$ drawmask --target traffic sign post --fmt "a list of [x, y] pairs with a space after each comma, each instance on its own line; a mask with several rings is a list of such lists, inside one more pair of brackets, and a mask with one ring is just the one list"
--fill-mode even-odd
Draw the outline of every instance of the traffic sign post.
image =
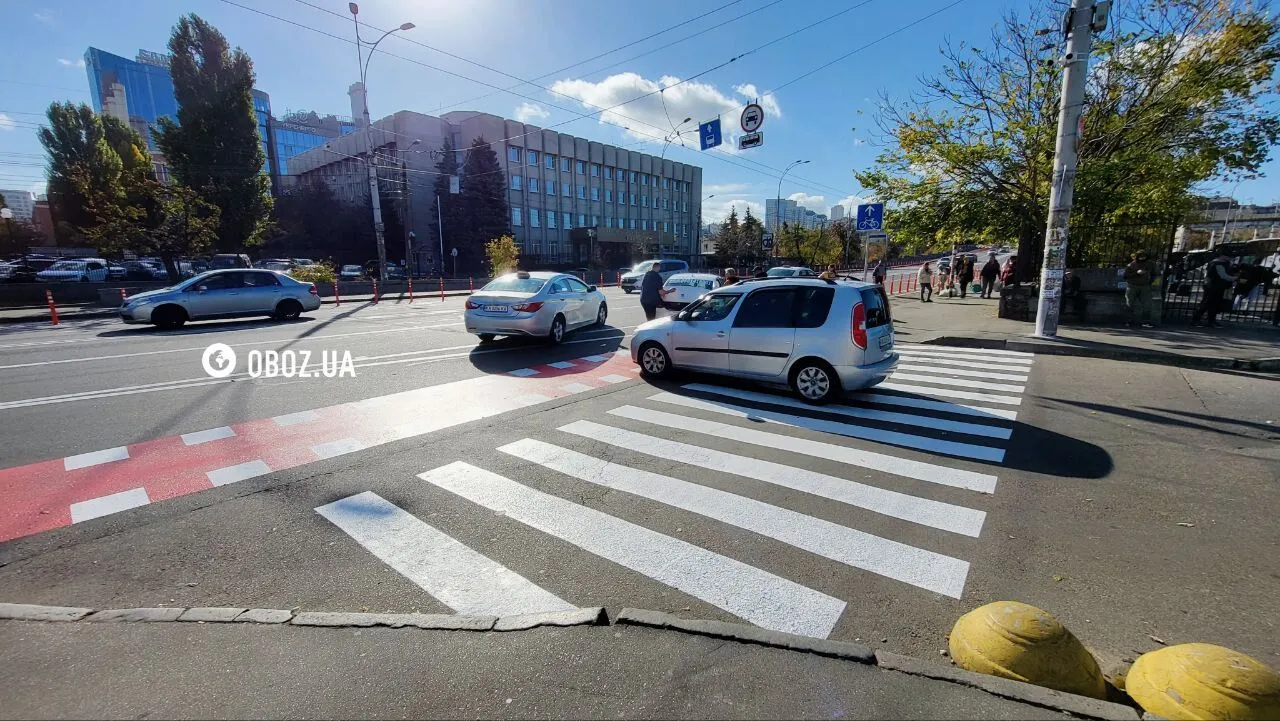
[[883, 229], [883, 215], [884, 207], [882, 203], [875, 203], [858, 205], [856, 214], [857, 222], [857, 230], [862, 231], [877, 231]]
[[738, 147], [743, 150], [752, 148], [759, 147], [763, 144], [763, 134], [760, 132], [750, 132], [739, 136]]
[[699, 125], [699, 131], [701, 150], [705, 151], [720, 145], [722, 141], [721, 124], [719, 117]]
[[765, 252], [772, 252], [774, 244], [774, 238], [773, 233], [769, 231], [765, 231], [762, 236], [762, 247]]
[[740, 117], [740, 124], [743, 132], [748, 134], [755, 133], [762, 127], [764, 120], [764, 113], [762, 108], [759, 104], [751, 103], [744, 108]]

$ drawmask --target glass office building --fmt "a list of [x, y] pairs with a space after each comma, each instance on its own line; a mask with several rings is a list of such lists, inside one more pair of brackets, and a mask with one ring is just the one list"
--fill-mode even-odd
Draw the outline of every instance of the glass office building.
[[94, 110], [111, 114], [126, 121], [145, 138], [151, 150], [157, 150], [150, 131], [162, 116], [176, 119], [178, 106], [168, 65], [168, 56], [148, 51], [139, 51], [137, 59], [131, 60], [90, 46], [84, 55]]

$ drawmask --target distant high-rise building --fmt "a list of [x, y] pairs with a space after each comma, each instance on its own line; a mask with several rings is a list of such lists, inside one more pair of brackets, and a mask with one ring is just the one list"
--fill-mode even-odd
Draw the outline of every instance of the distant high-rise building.
[[[800, 208], [796, 201], [788, 199], [766, 199], [765, 204], [766, 209], [765, 228], [772, 230], [778, 228], [784, 224], [795, 224], [799, 218]], [[781, 215], [779, 215], [779, 205], [781, 209]]]
[[831, 221], [837, 221], [842, 220], [845, 216], [845, 207], [839, 204], [831, 206], [829, 213], [829, 217]]
[[4, 197], [6, 206], [12, 211], [14, 220], [24, 223], [31, 223], [36, 199], [33, 193], [27, 190], [0, 189], [0, 196]]

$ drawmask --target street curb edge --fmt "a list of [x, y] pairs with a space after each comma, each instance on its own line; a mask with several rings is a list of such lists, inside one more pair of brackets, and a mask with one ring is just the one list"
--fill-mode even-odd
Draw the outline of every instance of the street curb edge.
[[1040, 355], [1074, 356], [1147, 363], [1187, 368], [1225, 369], [1269, 373], [1280, 373], [1280, 357], [1249, 359], [1173, 354], [1154, 351], [1135, 350], [1082, 348], [1078, 346], [1055, 345], [1045, 342], [981, 338], [961, 336], [942, 336], [921, 341], [922, 345], [948, 346], [979, 349], [1016, 351]]

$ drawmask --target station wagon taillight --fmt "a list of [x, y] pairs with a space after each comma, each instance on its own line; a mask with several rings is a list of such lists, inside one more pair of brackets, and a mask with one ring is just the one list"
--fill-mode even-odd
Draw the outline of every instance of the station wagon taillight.
[[851, 333], [852, 342], [860, 349], [866, 350], [868, 340], [866, 323], [867, 319], [866, 307], [860, 300], [853, 308], [852, 312]]
[[309, 293], [313, 295], [318, 295], [318, 290], [315, 284], [313, 282], [309, 287]]
[[529, 302], [513, 305], [512, 309], [518, 312], [536, 312], [543, 306], [543, 302]]

